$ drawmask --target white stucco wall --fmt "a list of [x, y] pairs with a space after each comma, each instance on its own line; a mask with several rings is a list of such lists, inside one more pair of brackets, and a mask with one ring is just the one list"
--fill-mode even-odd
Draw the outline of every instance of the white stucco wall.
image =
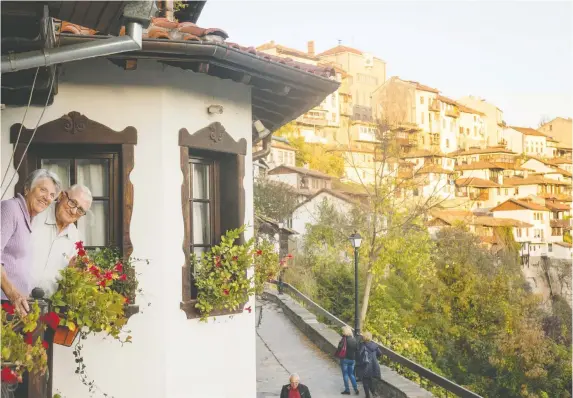
[[296, 189], [298, 189], [298, 174], [293, 172], [294, 173], [286, 174], [276, 174], [268, 175], [268, 179], [274, 181], [281, 182], [289, 185]]
[[502, 138], [507, 141], [506, 147], [510, 150], [519, 154], [524, 153], [524, 137], [522, 133], [511, 128], [504, 128], [502, 132]]
[[327, 193], [323, 192], [294, 210], [292, 217], [292, 228], [299, 233], [299, 238], [302, 238], [306, 233], [306, 224], [316, 224], [319, 216], [319, 210], [325, 200], [337, 210], [338, 212], [343, 213], [350, 211], [352, 208], [352, 204], [331, 195]]
[[[150, 260], [150, 265], [138, 265], [140, 285], [146, 295], [137, 299], [144, 312], [132, 317], [128, 323], [134, 343], [121, 347], [118, 342], [91, 335], [85, 343], [84, 356], [88, 374], [104, 392], [119, 398], [255, 397], [256, 393], [256, 370], [254, 316], [255, 312], [210, 319], [208, 324], [186, 319], [185, 313], [180, 310], [182, 267], [185, 259], [181, 246], [183, 241], [183, 226], [180, 191], [182, 179], [177, 131], [184, 126], [191, 133], [218, 120], [235, 139], [246, 138], [248, 151], [245, 164], [246, 224], [253, 225], [252, 186], [250, 88], [244, 85], [166, 66], [150, 61], [139, 61], [137, 71], [125, 71], [104, 59], [65, 64], [54, 104], [46, 110], [42, 123], [58, 118], [71, 111], [76, 111], [117, 131], [133, 125], [138, 131], [138, 143], [135, 147], [135, 167], [130, 177], [134, 187], [134, 206], [131, 224], [131, 237], [134, 248], [133, 256]], [[89, 396], [88, 390], [74, 373], [75, 366], [72, 348], [55, 347], [54, 392], [60, 391], [66, 397], [80, 398]], [[9, 129], [12, 124], [21, 122], [24, 108], [8, 108], [2, 111], [1, 166], [4, 171], [10, 159]], [[30, 109], [25, 125], [30, 129], [35, 126], [41, 111], [39, 107]], [[225, 107], [222, 115], [209, 115], [205, 109], [213, 103]], [[249, 228], [246, 238], [253, 233]], [[254, 298], [249, 304], [254, 308]]]

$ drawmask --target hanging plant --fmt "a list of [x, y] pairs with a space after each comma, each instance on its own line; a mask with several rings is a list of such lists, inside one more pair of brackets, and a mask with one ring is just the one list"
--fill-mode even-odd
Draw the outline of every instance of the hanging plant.
[[221, 239], [221, 243], [213, 247], [199, 259], [192, 257], [196, 271], [195, 280], [198, 293], [196, 307], [201, 315], [201, 321], [205, 322], [212, 311], [217, 310], [224, 310], [231, 311], [236, 310], [247, 302], [249, 298], [254, 292], [252, 277], [247, 276], [247, 270], [253, 265], [253, 238], [244, 244], [236, 245], [235, 242], [245, 230], [245, 225], [240, 228], [228, 231]]
[[261, 296], [264, 290], [264, 283], [275, 278], [280, 270], [278, 254], [274, 251], [274, 246], [270, 241], [263, 239], [256, 244], [254, 257], [255, 273], [255, 293], [257, 296]]
[[[44, 374], [47, 370], [47, 353], [48, 343], [41, 338], [47, 324], [55, 329], [59, 322], [58, 316], [53, 312], [40, 316], [40, 308], [36, 300], [31, 305], [31, 311], [23, 317], [14, 311], [14, 306], [8, 303], [3, 303], [1, 313], [1, 335], [2, 339], [1, 358], [1, 382], [10, 384], [21, 382], [24, 371], [32, 373]], [[35, 340], [32, 333], [36, 331], [40, 335]]]

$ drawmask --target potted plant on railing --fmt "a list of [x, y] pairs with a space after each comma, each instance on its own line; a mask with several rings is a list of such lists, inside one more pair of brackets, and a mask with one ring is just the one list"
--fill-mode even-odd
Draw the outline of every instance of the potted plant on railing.
[[198, 293], [195, 307], [201, 315], [200, 320], [206, 322], [209, 315], [214, 311], [234, 311], [245, 305], [254, 290], [252, 283], [253, 276], [248, 276], [247, 270], [253, 265], [253, 239], [243, 244], [235, 244], [245, 229], [244, 225], [237, 229], [227, 231], [221, 239], [221, 243], [213, 247], [198, 260], [194, 255], [192, 259], [196, 268], [195, 281]]
[[[8, 303], [2, 303], [1, 320], [1, 335], [2, 339], [1, 358], [1, 382], [8, 384], [16, 384], [22, 381], [22, 376], [24, 372], [43, 374], [47, 371], [47, 343], [40, 337], [43, 333], [46, 323], [55, 328], [59, 320], [55, 314], [51, 313], [40, 316], [40, 307], [36, 301], [30, 304], [31, 310], [27, 315], [22, 317], [14, 311], [14, 307]], [[38, 337], [34, 339], [33, 332], [37, 332]]]

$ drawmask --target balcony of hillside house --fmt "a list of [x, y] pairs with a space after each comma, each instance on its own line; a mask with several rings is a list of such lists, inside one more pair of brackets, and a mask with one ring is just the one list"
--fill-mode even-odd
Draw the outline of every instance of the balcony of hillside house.
[[326, 115], [326, 111], [320, 110], [313, 110], [304, 114], [295, 120], [298, 122], [304, 124], [315, 126], [327, 126], [328, 122]]
[[429, 111], [434, 112], [440, 112], [440, 104], [438, 100], [432, 100], [429, 105]]
[[460, 112], [458, 108], [457, 107], [453, 107], [452, 108], [448, 108], [445, 112], [446, 116], [457, 118], [460, 116]]
[[410, 133], [403, 131], [399, 131], [401, 132], [397, 132], [395, 137], [396, 141], [400, 146], [405, 147], [414, 147], [418, 145], [418, 140], [417, 133]]
[[435, 134], [430, 134], [430, 145], [434, 146], [438, 146], [439, 148], [440, 142], [440, 134], [438, 133], [433, 133]]
[[489, 192], [487, 191], [482, 191], [478, 192], [470, 192], [470, 194], [469, 196], [471, 200], [480, 201], [485, 201], [489, 200]]

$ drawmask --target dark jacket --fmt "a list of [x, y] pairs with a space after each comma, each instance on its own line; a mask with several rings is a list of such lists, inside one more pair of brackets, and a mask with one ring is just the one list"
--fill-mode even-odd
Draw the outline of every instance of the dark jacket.
[[339, 343], [338, 347], [337, 352], [342, 348], [345, 338], [346, 340], [346, 352], [345, 359], [349, 359], [354, 360], [356, 359], [356, 355], [358, 351], [358, 344], [355, 338], [351, 336], [343, 336]]
[[[357, 366], [357, 372], [360, 377], [368, 377], [381, 378], [381, 372], [379, 363], [378, 359], [382, 354], [380, 347], [373, 341], [370, 341], [365, 343], [360, 344], [357, 356], [358, 361]], [[369, 357], [369, 362], [367, 363], [362, 362], [361, 360], [363, 353], [363, 349]]]
[[[298, 386], [299, 393], [301, 397], [302, 398], [311, 398], [311, 395], [307, 386], [300, 384]], [[288, 398], [291, 387], [290, 384], [288, 384], [283, 386], [281, 391], [280, 398]]]

